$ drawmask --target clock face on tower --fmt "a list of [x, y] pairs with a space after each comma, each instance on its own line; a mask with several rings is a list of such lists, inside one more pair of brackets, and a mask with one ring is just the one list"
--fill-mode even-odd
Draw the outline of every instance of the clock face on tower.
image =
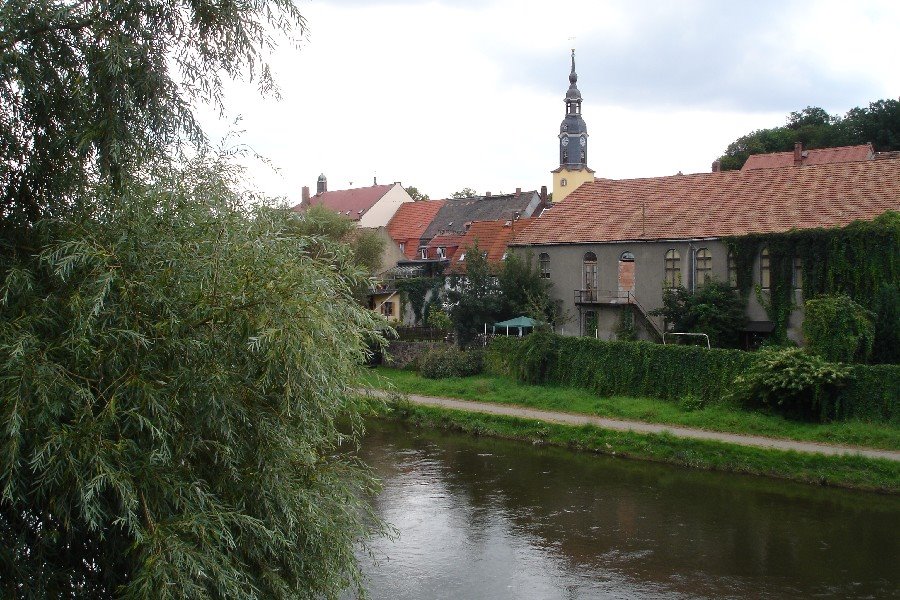
[[561, 142], [562, 146], [565, 147], [567, 146], [569, 142], [569, 138], [564, 136]]
[[580, 143], [581, 147], [585, 147], [586, 145], [586, 138], [582, 137], [580, 139]]

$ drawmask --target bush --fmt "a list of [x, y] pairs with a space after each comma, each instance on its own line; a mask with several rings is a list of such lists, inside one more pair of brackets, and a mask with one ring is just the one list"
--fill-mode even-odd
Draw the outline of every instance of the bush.
[[454, 377], [464, 377], [476, 375], [483, 372], [484, 352], [480, 349], [461, 350], [455, 347], [449, 346], [443, 348], [436, 348], [426, 353], [419, 358], [420, 373], [424, 377], [431, 379], [438, 379]]
[[768, 349], [759, 351], [754, 362], [748, 371], [735, 380], [735, 398], [747, 404], [761, 404], [775, 409], [790, 417], [824, 421], [834, 418], [837, 412], [834, 401], [837, 397], [837, 388], [846, 383], [850, 375], [850, 370], [847, 366], [827, 362], [819, 356], [808, 353], [798, 348], [783, 349]]
[[845, 295], [824, 295], [808, 300], [805, 304], [805, 314], [803, 324], [803, 331], [809, 351], [822, 357], [827, 361], [853, 363], [866, 363], [871, 356], [875, 337], [874, 314]]

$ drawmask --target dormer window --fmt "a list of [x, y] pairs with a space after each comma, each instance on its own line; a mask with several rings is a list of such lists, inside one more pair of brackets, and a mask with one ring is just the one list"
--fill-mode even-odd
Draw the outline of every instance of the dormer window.
[[427, 253], [427, 247], [422, 247], [419, 249], [420, 257], [423, 260], [428, 258]]
[[438, 247], [437, 250], [437, 255], [439, 259], [445, 259], [446, 257], [446, 249], [443, 247]]
[[405, 246], [406, 246], [405, 242], [400, 242], [399, 245], [400, 252], [403, 253], [405, 252]]

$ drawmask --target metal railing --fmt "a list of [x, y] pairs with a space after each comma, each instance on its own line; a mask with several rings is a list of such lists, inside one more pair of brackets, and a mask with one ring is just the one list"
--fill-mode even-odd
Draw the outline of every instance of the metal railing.
[[661, 340], [664, 332], [662, 328], [638, 300], [631, 290], [599, 290], [587, 289], [585, 290], [574, 290], [575, 304], [602, 304], [615, 305], [626, 304], [634, 306], [646, 322], [653, 330]]

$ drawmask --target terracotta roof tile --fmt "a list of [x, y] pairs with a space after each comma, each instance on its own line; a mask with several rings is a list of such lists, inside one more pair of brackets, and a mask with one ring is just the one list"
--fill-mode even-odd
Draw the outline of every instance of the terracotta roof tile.
[[406, 257], [412, 259], [418, 257], [418, 247], [425, 231], [431, 223], [435, 216], [444, 204], [444, 200], [426, 201], [408, 202], [401, 205], [391, 219], [387, 226], [387, 232], [395, 242], [404, 244], [404, 253]]
[[900, 210], [900, 160], [885, 159], [798, 167], [789, 167], [622, 180], [599, 179], [583, 184], [563, 201], [536, 219], [513, 240], [514, 245], [528, 245], [635, 240], [713, 238], [751, 233], [779, 232], [791, 229], [844, 226], [855, 220], [869, 220], [889, 210]]
[[480, 250], [486, 253], [488, 262], [495, 263], [502, 260], [511, 239], [536, 219], [528, 218], [523, 218], [516, 220], [476, 221], [472, 223], [468, 231], [462, 239], [456, 251], [451, 258], [450, 267], [453, 272], [465, 272], [465, 261], [459, 260], [471, 248], [477, 243]]
[[[367, 187], [342, 190], [329, 191], [314, 195], [310, 199], [310, 205], [320, 205], [342, 214], [356, 221], [392, 188], [394, 184], [376, 185]], [[292, 210], [302, 210], [302, 204], [298, 204]]]
[[[802, 152], [801, 166], [870, 160], [874, 157], [874, 153], [871, 144], [853, 146], [804, 150]], [[741, 170], [746, 170], [794, 166], [794, 151], [750, 155]]]

